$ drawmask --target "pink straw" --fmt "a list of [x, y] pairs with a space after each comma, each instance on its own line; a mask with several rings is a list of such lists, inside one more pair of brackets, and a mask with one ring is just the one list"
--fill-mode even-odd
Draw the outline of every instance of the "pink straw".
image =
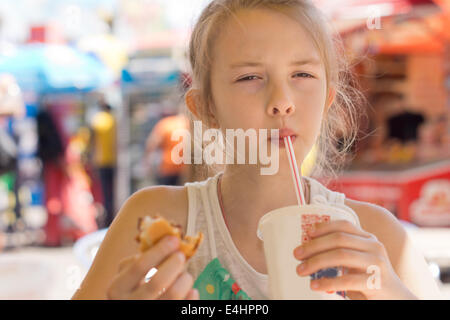
[[302, 184], [301, 179], [298, 168], [292, 143], [290, 136], [288, 136], [284, 138], [284, 142], [286, 147], [286, 152], [287, 152], [291, 170], [292, 175], [297, 197], [298, 203], [300, 206], [306, 203], [304, 197]]

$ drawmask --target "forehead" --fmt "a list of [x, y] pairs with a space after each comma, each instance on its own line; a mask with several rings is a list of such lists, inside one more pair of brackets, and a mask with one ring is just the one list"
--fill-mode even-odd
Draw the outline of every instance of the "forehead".
[[305, 59], [319, 59], [319, 54], [309, 34], [298, 21], [278, 11], [266, 9], [254, 9], [250, 10], [241, 10], [234, 15], [227, 19], [215, 43], [213, 64], [228, 64], [243, 59], [270, 61], [276, 56], [279, 61], [280, 55], [284, 56], [288, 59], [296, 58], [300, 60]]

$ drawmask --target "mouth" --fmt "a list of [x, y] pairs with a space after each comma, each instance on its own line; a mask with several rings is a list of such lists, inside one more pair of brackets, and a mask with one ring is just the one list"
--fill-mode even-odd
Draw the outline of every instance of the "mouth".
[[279, 145], [279, 147], [286, 147], [285, 143], [284, 138], [289, 137], [291, 138], [291, 141], [293, 145], [297, 137], [297, 134], [292, 130], [288, 128], [284, 128], [279, 130], [279, 139], [273, 139], [269, 138], [269, 139], [271, 142]]
[[[273, 139], [275, 140], [270, 139], [271, 143], [274, 143], [279, 145], [279, 147], [286, 147], [285, 140], [284, 142], [284, 138], [280, 137], [279, 139]], [[291, 141], [293, 145], [295, 141], [297, 136], [295, 135], [290, 135]]]

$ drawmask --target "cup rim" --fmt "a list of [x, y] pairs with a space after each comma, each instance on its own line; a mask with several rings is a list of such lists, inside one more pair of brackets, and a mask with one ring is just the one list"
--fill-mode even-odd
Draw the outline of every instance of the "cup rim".
[[337, 206], [321, 204], [307, 204], [305, 205], [294, 205], [278, 208], [268, 212], [261, 217], [258, 223], [257, 231], [257, 235], [260, 240], [263, 240], [261, 232], [261, 228], [264, 223], [270, 218], [275, 215], [283, 215], [292, 216], [298, 213], [292, 211], [286, 212], [282, 212], [288, 209], [294, 208], [309, 207], [333, 207], [333, 209], [346, 214], [346, 216], [351, 217], [351, 221], [359, 226], [357, 217], [354, 216], [354, 214]]

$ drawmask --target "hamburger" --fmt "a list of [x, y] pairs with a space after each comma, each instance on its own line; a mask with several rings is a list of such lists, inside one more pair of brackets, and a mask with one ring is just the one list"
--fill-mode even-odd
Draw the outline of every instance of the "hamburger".
[[170, 235], [180, 238], [180, 246], [179, 250], [185, 254], [187, 260], [193, 256], [196, 252], [203, 239], [203, 233], [199, 231], [195, 237], [187, 236], [183, 234], [181, 226], [170, 222], [164, 218], [158, 215], [153, 217], [147, 216], [138, 220], [138, 227], [139, 233], [136, 239], [140, 246], [140, 251], [144, 252], [154, 245], [162, 238], [169, 235]]

